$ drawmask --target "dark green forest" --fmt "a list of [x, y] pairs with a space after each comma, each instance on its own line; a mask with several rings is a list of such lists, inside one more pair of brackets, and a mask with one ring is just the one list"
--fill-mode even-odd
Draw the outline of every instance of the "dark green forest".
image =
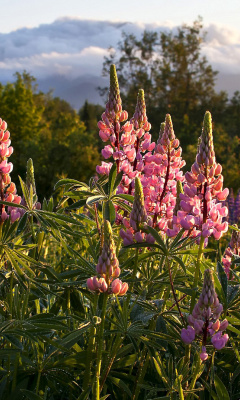
[[[117, 49], [110, 48], [103, 65], [103, 74], [109, 74], [110, 63], [116, 63], [124, 109], [128, 109], [130, 119], [134, 112], [138, 89], [143, 88], [145, 92], [148, 118], [152, 126], [151, 132], [155, 141], [158, 136], [160, 124], [165, 118], [166, 112], [171, 114], [176, 136], [180, 139], [184, 157], [187, 163], [186, 169], [191, 165], [195, 156], [197, 142], [201, 132], [200, 127], [205, 110], [212, 112], [214, 127], [214, 140], [217, 159], [222, 165], [225, 185], [237, 191], [240, 186], [239, 172], [240, 168], [240, 135], [239, 131], [240, 121], [240, 92], [236, 91], [231, 98], [226, 92], [216, 93], [215, 86], [217, 74], [200, 51], [206, 35], [200, 18], [190, 26], [182, 25], [177, 32], [161, 33], [145, 31], [139, 41], [134, 35], [124, 33]], [[50, 92], [46, 94], [40, 91], [35, 78], [26, 71], [22, 73], [16, 72], [13, 83], [0, 84], [0, 117], [7, 121], [14, 149], [11, 159], [14, 165], [12, 176], [14, 182], [18, 183], [18, 175], [24, 178], [27, 160], [31, 157], [34, 162], [36, 180], [39, 198], [48, 197], [58, 179], [66, 177], [87, 181], [94, 174], [96, 166], [101, 161], [101, 146], [98, 135], [97, 123], [104, 109], [101, 105], [90, 104], [86, 101], [81, 110], [75, 110], [65, 101], [55, 96]], [[101, 94], [106, 98], [106, 89], [100, 88]]]

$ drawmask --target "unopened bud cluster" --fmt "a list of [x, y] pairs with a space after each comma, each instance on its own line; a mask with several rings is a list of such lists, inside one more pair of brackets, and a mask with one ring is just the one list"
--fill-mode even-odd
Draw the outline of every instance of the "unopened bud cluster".
[[132, 210], [130, 214], [130, 221], [126, 218], [123, 219], [123, 223], [127, 231], [121, 228], [120, 235], [123, 239], [123, 244], [126, 245], [132, 244], [134, 242], [134, 238], [137, 242], [142, 242], [145, 240], [150, 243], [154, 243], [154, 238], [149, 234], [146, 235], [145, 233], [141, 231], [140, 224], [145, 224], [152, 225], [152, 222], [151, 218], [148, 218], [144, 203], [144, 199], [142, 186], [141, 182], [139, 178], [135, 178], [135, 183], [134, 200]]
[[104, 235], [102, 251], [97, 264], [96, 269], [97, 272], [100, 277], [95, 276], [88, 279], [87, 282], [88, 289], [93, 291], [100, 292], [106, 292], [110, 294], [123, 295], [127, 292], [128, 288], [128, 284], [121, 281], [118, 277], [120, 273], [119, 263], [116, 254], [115, 246], [113, 238], [111, 225], [109, 221], [105, 221], [104, 224], [103, 235]]
[[220, 350], [225, 346], [229, 338], [227, 334], [223, 334], [223, 331], [228, 327], [228, 322], [225, 318], [221, 323], [219, 319], [224, 307], [219, 301], [215, 291], [212, 270], [206, 269], [204, 275], [204, 281], [202, 291], [198, 301], [193, 310], [192, 314], [189, 315], [188, 320], [189, 325], [186, 330], [184, 327], [181, 332], [181, 339], [187, 344], [192, 343], [196, 336], [202, 341], [202, 350], [200, 356], [202, 361], [206, 360], [209, 356], [206, 352], [206, 345], [210, 339], [215, 349]]
[[[30, 196], [32, 194], [33, 207], [31, 208], [36, 209], [41, 209], [41, 204], [42, 203], [38, 202], [38, 197], [37, 197], [35, 181], [34, 175], [34, 171], [33, 162], [31, 158], [30, 158], [27, 163], [26, 181], [26, 185]], [[22, 205], [27, 206], [27, 203], [25, 198], [23, 196], [21, 203]], [[22, 212], [24, 213], [24, 209]]]
[[12, 203], [13, 205], [11, 206], [0, 205], [0, 223], [4, 222], [4, 221], [10, 217], [12, 223], [13, 222], [19, 219], [21, 215], [19, 208], [13, 206], [15, 204], [21, 204], [21, 197], [17, 195], [17, 191], [15, 185], [11, 180], [10, 174], [13, 168], [13, 166], [11, 162], [8, 163], [8, 157], [10, 157], [13, 152], [13, 147], [11, 146], [10, 133], [7, 129], [7, 123], [0, 118], [0, 197], [2, 201], [6, 201]]

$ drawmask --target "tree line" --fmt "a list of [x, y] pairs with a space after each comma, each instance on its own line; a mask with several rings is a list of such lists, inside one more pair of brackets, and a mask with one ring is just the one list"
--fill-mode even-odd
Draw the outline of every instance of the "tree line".
[[[180, 139], [184, 157], [187, 162], [187, 168], [191, 165], [195, 156], [197, 142], [201, 132], [201, 122], [205, 111], [209, 110], [213, 114], [215, 148], [217, 159], [223, 166], [225, 185], [237, 191], [240, 186], [239, 172], [240, 166], [239, 135], [240, 117], [240, 92], [236, 91], [230, 99], [226, 92], [217, 93], [215, 87], [216, 73], [201, 52], [201, 46], [206, 38], [200, 18], [190, 26], [184, 25], [178, 28], [177, 32], [161, 33], [145, 31], [139, 41], [134, 35], [124, 33], [116, 49], [109, 49], [109, 57], [106, 57], [103, 66], [103, 74], [109, 74], [109, 67], [112, 62], [116, 64], [123, 103], [123, 108], [130, 110], [129, 119], [133, 115], [135, 107], [138, 89], [143, 88], [145, 92], [148, 118], [152, 125], [152, 136], [157, 141], [160, 124], [165, 118], [165, 113], [170, 113], [172, 117], [176, 136]], [[12, 177], [17, 184], [18, 175], [24, 177], [27, 161], [30, 156], [34, 161], [35, 173], [39, 197], [49, 196], [58, 178], [69, 177], [86, 182], [94, 173], [96, 165], [101, 161], [101, 146], [98, 135], [97, 124], [103, 110], [102, 106], [86, 102], [80, 110], [74, 110], [69, 103], [49, 93], [45, 94], [38, 89], [36, 79], [27, 72], [21, 74], [16, 72], [14, 83], [0, 84], [0, 103], [1, 117], [7, 121], [11, 135], [14, 152], [11, 159], [14, 165]], [[101, 93], [104, 97], [107, 89], [101, 88]]]

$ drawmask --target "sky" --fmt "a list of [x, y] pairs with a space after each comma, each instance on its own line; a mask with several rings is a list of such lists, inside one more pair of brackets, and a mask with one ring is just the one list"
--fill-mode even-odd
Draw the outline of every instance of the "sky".
[[233, 28], [239, 30], [240, 4], [240, 0], [146, 0], [122, 0], [118, 1], [114, 0], [0, 0], [1, 10], [1, 25], [0, 30], [3, 34], [22, 27], [34, 27], [43, 23], [51, 23], [58, 18], [67, 16], [72, 17], [79, 17], [83, 19], [140, 22], [147, 23], [162, 22], [172, 22], [172, 25], [192, 22], [199, 15], [203, 16], [205, 24], [215, 23]]
[[173, 29], [183, 23], [192, 24], [198, 16], [202, 16], [204, 26], [208, 33], [206, 42], [201, 50], [215, 70], [220, 72], [216, 88], [226, 90], [232, 94], [234, 90], [240, 89], [240, 0], [146, 0], [123, 0], [119, 1], [107, 0], [0, 0], [1, 11], [0, 34], [0, 82], [12, 81], [14, 72], [26, 70], [36, 77], [42, 90], [54, 89], [55, 94], [68, 100], [73, 106], [78, 107], [87, 95], [90, 101], [100, 100], [95, 87], [102, 84], [101, 70], [104, 56], [108, 54], [107, 50], [109, 46], [116, 46], [121, 37], [121, 31], [125, 31], [140, 36], [144, 29], [159, 31]]

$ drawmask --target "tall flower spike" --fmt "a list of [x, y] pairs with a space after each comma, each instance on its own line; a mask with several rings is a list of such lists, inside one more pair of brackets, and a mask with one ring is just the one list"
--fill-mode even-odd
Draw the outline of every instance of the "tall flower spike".
[[214, 165], [215, 163], [215, 155], [213, 143], [212, 126], [212, 119], [211, 114], [208, 110], [205, 114], [204, 118], [202, 131], [200, 144], [199, 147], [199, 151], [197, 156], [197, 160], [198, 164], [205, 164], [206, 167], [210, 167]]
[[[137, 100], [136, 109], [135, 107], [135, 112], [131, 121], [134, 125], [134, 128], [137, 129], [141, 129], [147, 122], [146, 107], [144, 94], [144, 90], [142, 89], [140, 89], [138, 93]], [[147, 129], [148, 130], [151, 128]]]
[[95, 276], [88, 279], [87, 282], [88, 289], [93, 291], [100, 292], [106, 292], [109, 294], [113, 294], [122, 296], [126, 293], [128, 289], [128, 285], [126, 282], [124, 283], [119, 279], [115, 279], [120, 275], [120, 271], [118, 259], [117, 260], [115, 245], [111, 225], [109, 221], [104, 221], [103, 236], [103, 244], [101, 254], [99, 257], [97, 267], [96, 265], [96, 270], [99, 275], [101, 275], [101, 279]]
[[216, 163], [213, 143], [211, 114], [207, 111], [204, 117], [203, 125], [196, 161], [191, 168], [191, 172], [186, 172], [185, 176], [186, 182], [184, 186], [184, 193], [180, 195], [181, 200], [180, 204], [181, 208], [178, 212], [177, 217], [174, 221], [174, 226], [172, 231], [173, 235], [180, 231], [181, 226], [186, 230], [185, 234], [191, 235], [192, 237], [196, 237], [199, 243], [200, 237], [204, 237], [204, 242], [206, 247], [208, 241], [208, 237], [213, 235], [216, 240], [220, 239], [223, 234], [228, 230], [228, 223], [222, 219], [228, 215], [228, 209], [220, 202], [226, 200], [229, 191], [226, 187], [223, 191], [223, 177], [221, 173], [222, 169], [221, 165]]
[[110, 277], [113, 275], [116, 277], [120, 275], [119, 265], [118, 258], [117, 260], [116, 253], [115, 244], [113, 238], [111, 225], [109, 221], [105, 220], [104, 223], [104, 235], [102, 252], [99, 258], [98, 263], [96, 267], [97, 272], [105, 277], [107, 283], [109, 284]]
[[117, 114], [121, 112], [122, 110], [122, 105], [119, 88], [117, 75], [116, 71], [116, 67], [113, 63], [110, 68], [110, 85], [109, 96], [108, 101], [106, 105], [106, 109], [107, 113], [111, 114], [113, 112]]
[[140, 179], [137, 176], [135, 179], [135, 190], [133, 206], [132, 210], [130, 214], [130, 224], [132, 228], [136, 231], [139, 231], [139, 224], [147, 221], [147, 215], [144, 204], [144, 198], [142, 186]]
[[13, 222], [20, 218], [20, 213], [19, 208], [14, 207], [14, 204], [21, 204], [21, 197], [17, 195], [16, 186], [11, 180], [10, 174], [13, 168], [12, 162], [8, 163], [8, 157], [10, 157], [13, 152], [13, 147], [11, 146], [10, 133], [7, 129], [7, 123], [0, 118], [0, 197], [2, 201], [6, 201], [12, 203], [13, 205], [11, 206], [0, 205], [0, 223], [4, 222], [4, 221], [10, 217], [12, 223]]
[[228, 334], [221, 334], [228, 327], [228, 322], [226, 319], [220, 322], [219, 318], [223, 310], [223, 306], [219, 302], [214, 286], [213, 274], [211, 270], [206, 269], [204, 273], [204, 279], [202, 291], [198, 301], [193, 310], [192, 314], [189, 315], [188, 320], [189, 325], [186, 330], [184, 327], [181, 332], [181, 338], [186, 344], [190, 344], [195, 338], [197, 335], [201, 341], [201, 352], [200, 357], [203, 362], [208, 358], [208, 354], [206, 352], [206, 345], [209, 340], [210, 339], [215, 349], [220, 350], [225, 346], [228, 340]]

